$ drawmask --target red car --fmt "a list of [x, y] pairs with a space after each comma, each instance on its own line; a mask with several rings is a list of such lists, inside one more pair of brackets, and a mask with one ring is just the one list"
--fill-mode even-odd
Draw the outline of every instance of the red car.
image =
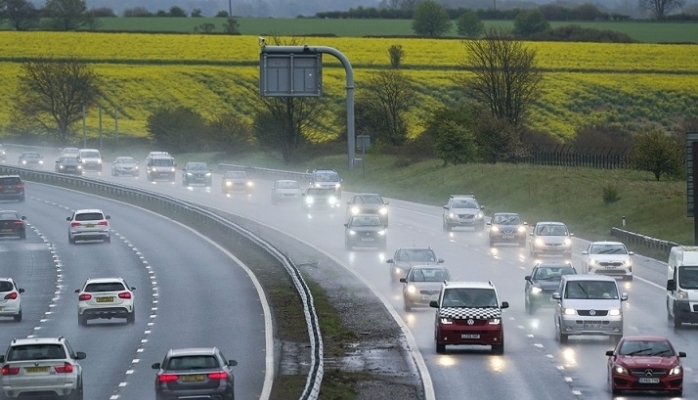
[[679, 358], [687, 356], [684, 352], [677, 352], [667, 338], [651, 336], [630, 336], [622, 338], [614, 350], [607, 351], [608, 361], [608, 382], [614, 396], [622, 391], [667, 391], [676, 396], [681, 396], [683, 388], [683, 369]]

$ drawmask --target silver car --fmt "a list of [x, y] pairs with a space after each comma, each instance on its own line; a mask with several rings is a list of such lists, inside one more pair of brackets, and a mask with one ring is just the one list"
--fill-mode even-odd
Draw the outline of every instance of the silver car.
[[409, 270], [406, 277], [399, 280], [403, 283], [403, 302], [405, 311], [410, 311], [412, 307], [422, 306], [423, 307], [429, 307], [431, 301], [437, 301], [444, 281], [450, 281], [451, 277], [449, 272], [443, 265], [418, 265]]
[[617, 343], [623, 335], [623, 317], [622, 302], [628, 300], [628, 295], [620, 292], [616, 280], [611, 277], [595, 275], [567, 275], [562, 277], [558, 290], [551, 295], [557, 302], [554, 317], [554, 324], [558, 340], [562, 343], [566, 343], [570, 335], [603, 335], [612, 337]]
[[116, 157], [112, 163], [111, 168], [111, 175], [114, 176], [128, 175], [131, 176], [139, 176], [139, 169], [138, 162], [132, 157], [120, 156], [122, 157]]
[[548, 254], [563, 255], [565, 258], [570, 259], [572, 250], [572, 241], [571, 239], [574, 235], [570, 233], [566, 225], [561, 222], [538, 222], [535, 226], [530, 234], [529, 248], [531, 257], [536, 257], [540, 254]]
[[272, 204], [278, 204], [279, 202], [290, 201], [300, 201], [302, 197], [302, 190], [298, 182], [294, 180], [277, 180], [271, 190], [271, 200]]
[[475, 231], [484, 231], [485, 225], [484, 206], [480, 205], [473, 195], [451, 195], [447, 204], [442, 207], [444, 209], [442, 218], [443, 230], [448, 233], [455, 227], [474, 227]]
[[103, 213], [103, 211], [98, 209], [85, 209], [74, 211], [72, 215], [66, 218], [69, 223], [68, 232], [69, 244], [75, 244], [77, 240], [102, 240], [107, 243], [111, 243], [110, 224], [110, 216]]
[[416, 247], [404, 247], [396, 249], [393, 258], [391, 258], [385, 261], [391, 265], [390, 271], [391, 281], [394, 282], [399, 282], [401, 278], [405, 277], [410, 268], [417, 265], [435, 265], [444, 263], [443, 259], [437, 257], [434, 251], [429, 247], [420, 248]]

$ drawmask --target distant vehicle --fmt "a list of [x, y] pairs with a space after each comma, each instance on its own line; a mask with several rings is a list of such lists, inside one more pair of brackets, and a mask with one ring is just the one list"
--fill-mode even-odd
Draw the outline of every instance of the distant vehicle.
[[131, 176], [139, 176], [139, 168], [138, 163], [133, 157], [125, 156], [121, 156], [115, 158], [112, 163], [111, 168], [111, 175], [114, 176], [128, 175]]
[[101, 172], [103, 168], [103, 162], [101, 154], [99, 150], [95, 149], [80, 149], [78, 153], [78, 158], [82, 166], [83, 171], [94, 171]]
[[682, 327], [683, 323], [698, 323], [698, 311], [695, 307], [696, 302], [698, 302], [698, 247], [694, 246], [675, 246], [671, 248], [667, 264], [666, 304], [668, 320], [673, 323], [674, 328], [678, 329]]
[[0, 162], [6, 162], [6, 156], [7, 154], [6, 149], [1, 143], [0, 146]]
[[359, 214], [350, 217], [349, 221], [345, 225], [345, 249], [350, 250], [357, 246], [366, 247], [376, 247], [380, 249], [385, 249], [387, 245], [387, 230], [377, 215], [366, 215]]
[[15, 281], [11, 278], [4, 278], [0, 277], [0, 317], [11, 317], [16, 322], [20, 322], [22, 318], [21, 294], [25, 292], [23, 288], [19, 288]]
[[223, 194], [227, 194], [233, 192], [247, 192], [247, 194], [251, 194], [254, 186], [254, 182], [250, 179], [245, 171], [226, 171], [222, 179], [222, 185], [221, 189]]
[[0, 211], [0, 236], [10, 236], [19, 237], [19, 239], [26, 239], [26, 225], [25, 223], [26, 217], [21, 215], [17, 211], [4, 209]]
[[74, 211], [70, 217], [66, 217], [69, 222], [68, 237], [70, 244], [75, 244], [77, 240], [102, 240], [107, 243], [111, 243], [110, 226], [109, 221], [111, 216], [104, 214], [103, 210], [95, 209], [83, 209]]
[[146, 174], [148, 181], [167, 180], [174, 182], [176, 177], [176, 163], [173, 157], [171, 157], [167, 152], [151, 152], [146, 159]]
[[302, 190], [298, 182], [294, 180], [277, 180], [272, 188], [271, 193], [271, 200], [272, 204], [278, 204], [279, 202], [290, 201], [299, 201], [302, 196]]
[[25, 185], [20, 176], [18, 175], [5, 175], [0, 177], [0, 200], [16, 200], [20, 202], [25, 202]]
[[308, 211], [315, 210], [320, 210], [333, 209], [339, 207], [339, 200], [334, 189], [316, 188], [309, 188], [302, 194], [303, 198], [302, 206], [304, 210]]
[[185, 186], [195, 183], [198, 184], [203, 184], [210, 187], [212, 182], [212, 175], [211, 171], [205, 162], [189, 162], [183, 167], [182, 180], [182, 184]]
[[685, 352], [677, 352], [669, 340], [663, 337], [655, 336], [626, 336], [621, 339], [614, 350], [606, 351], [607, 360], [607, 381], [614, 396], [619, 395], [624, 391], [666, 391], [672, 396], [681, 397], [683, 393], [684, 370], [680, 358], [687, 357]]
[[552, 298], [552, 294], [557, 291], [562, 277], [566, 275], [573, 275], [577, 274], [576, 269], [569, 263], [538, 263], [533, 268], [530, 274], [525, 277], [525, 286], [524, 290], [525, 298], [525, 308], [527, 313], [533, 315], [538, 308], [549, 307], [554, 307], [558, 301]]
[[18, 161], [18, 165], [22, 167], [37, 169], [43, 169], [44, 160], [40, 153], [36, 152], [24, 152], [19, 156]]
[[599, 242], [592, 242], [582, 254], [582, 267], [584, 272], [592, 274], [599, 274], [620, 277], [630, 280], [633, 278], [632, 263], [631, 257], [634, 253], [627, 250], [626, 246], [620, 242], [615, 242], [601, 241]]
[[531, 257], [536, 257], [540, 254], [555, 254], [562, 255], [567, 259], [571, 259], [572, 245], [572, 239], [573, 234], [569, 232], [567, 226], [561, 222], [538, 222], [534, 227], [531, 233], [529, 252]]
[[527, 231], [527, 222], [522, 221], [521, 217], [517, 213], [499, 212], [493, 214], [490, 222], [486, 222], [489, 227], [489, 244], [492, 247], [499, 243], [518, 243], [519, 247], [526, 247]]
[[155, 399], [212, 399], [235, 400], [235, 381], [232, 367], [237, 366], [237, 361], [226, 359], [218, 348], [194, 348], [172, 349], [167, 352], [163, 361], [152, 364], [151, 368], [158, 371], [155, 380]]
[[67, 174], [82, 175], [82, 166], [80, 162], [77, 157], [69, 157], [60, 157], [55, 163], [55, 172]]
[[128, 285], [124, 279], [120, 278], [99, 278], [95, 279], [87, 279], [82, 288], [74, 291], [78, 294], [78, 324], [81, 326], [86, 326], [88, 321], [94, 319], [101, 319], [124, 318], [128, 324], [135, 324], [135, 298], [133, 293], [136, 288]]
[[484, 207], [480, 205], [473, 195], [451, 195], [447, 204], [443, 206], [443, 230], [447, 232], [451, 231], [455, 227], [467, 227], [471, 226], [475, 228], [475, 231], [483, 231], [485, 226]]
[[71, 157], [78, 158], [80, 149], [75, 147], [69, 147], [61, 150], [60, 157]]
[[341, 198], [341, 192], [342, 194], [341, 186], [342, 178], [341, 180], [336, 170], [332, 169], [316, 169], [312, 171], [310, 179], [310, 188], [319, 188], [332, 189], [335, 193], [338, 198]]
[[388, 207], [389, 203], [385, 202], [380, 195], [371, 193], [363, 193], [354, 195], [351, 200], [347, 202], [346, 217], [347, 219], [353, 215], [364, 214], [374, 214], [378, 215], [382, 222], [387, 228], [388, 224]]
[[441, 265], [418, 265], [411, 268], [408, 272], [405, 278], [399, 279], [403, 284], [403, 304], [405, 311], [409, 311], [414, 307], [428, 307], [431, 301], [437, 301], [444, 281], [451, 281], [451, 276], [447, 268]]
[[434, 251], [428, 247], [423, 248], [413, 247], [403, 247], [396, 250], [392, 258], [389, 259], [385, 262], [391, 265], [390, 270], [391, 281], [396, 282], [405, 277], [408, 271], [413, 267], [417, 265], [434, 265], [444, 263], [443, 259], [437, 257]]

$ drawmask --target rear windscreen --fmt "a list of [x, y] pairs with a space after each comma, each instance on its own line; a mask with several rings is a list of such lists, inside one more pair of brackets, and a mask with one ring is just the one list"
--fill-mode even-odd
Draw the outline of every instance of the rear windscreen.
[[59, 344], [40, 344], [38, 345], [30, 345], [16, 346], [12, 347], [8, 354], [7, 361], [36, 360], [65, 359], [66, 355], [63, 346]]
[[77, 221], [89, 221], [100, 220], [104, 219], [103, 214], [99, 213], [79, 213], [81, 214], [76, 214], [75, 219]]
[[121, 291], [125, 290], [123, 284], [116, 282], [109, 282], [107, 283], [91, 283], [86, 286], [85, 292], [104, 292]]
[[8, 292], [13, 290], [14, 289], [12, 283], [7, 281], [0, 281], [0, 292]]
[[167, 366], [166, 370], [180, 370], [203, 369], [209, 369], [218, 368], [219, 364], [217, 358], [213, 356], [204, 356], [199, 355], [195, 356], [190, 356], [174, 357], [169, 360]]

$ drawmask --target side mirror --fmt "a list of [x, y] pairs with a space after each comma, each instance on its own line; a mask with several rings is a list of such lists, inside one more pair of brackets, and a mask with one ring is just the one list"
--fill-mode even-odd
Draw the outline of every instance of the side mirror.
[[503, 309], [509, 308], [509, 303], [507, 301], [503, 301], [501, 304], [500, 308]]
[[626, 293], [622, 293], [621, 296], [621, 301], [627, 301], [628, 299], [628, 294]]
[[630, 250], [628, 254], [631, 256], [635, 255], [635, 252], [631, 251]]
[[71, 217], [67, 217], [66, 219], [67, 221], [71, 221]]
[[58, 164], [60, 163], [60, 160], [56, 160], [55, 163]]
[[589, 253], [589, 252], [585, 250], [585, 251], [582, 252], [582, 255], [588, 255]]
[[523, 225], [527, 226], [529, 224], [527, 222], [523, 222]]
[[554, 292], [551, 297], [556, 300], [560, 300], [561, 298], [560, 293], [558, 292]]
[[345, 227], [349, 227], [347, 226], [350, 224], [346, 223], [344, 225]]
[[349, 201], [347, 201], [347, 205], [350, 205], [352, 203]]
[[443, 263], [445, 262], [444, 259], [440, 258], [437, 260], [437, 263]]
[[80, 289], [77, 289], [73, 292], [77, 293], [80, 293]]
[[5, 362], [5, 357], [4, 355], [0, 355], [0, 364]]
[[528, 236], [534, 236], [534, 233], [532, 232], [528, 234], [530, 235]]
[[386, 260], [386, 263], [391, 264], [395, 263], [394, 262], [394, 260], [393, 259], [390, 259]]
[[675, 291], [676, 289], [676, 281], [673, 279], [671, 279], [667, 281], [667, 288], [666, 286], [667, 291]]
[[105, 218], [106, 219], [108, 220], [111, 219], [110, 215], [106, 215]]
[[[686, 353], [684, 352], [678, 352], [678, 356], [682, 358], [685, 357], [686, 357]], [[1, 360], [0, 362], [2, 362]]]
[[532, 276], [529, 275], [525, 276], [525, 281], [531, 281], [531, 277]]
[[26, 216], [21, 216], [22, 221], [23, 220], [26, 220]]
[[387, 205], [385, 206], [389, 205], [389, 202], [385, 202], [384, 205]]
[[130, 289], [131, 291], [135, 291], [136, 289], [136, 287], [131, 287]]
[[614, 355], [614, 351], [613, 350], [609, 350], [605, 352], [605, 355], [608, 356], [612, 356]]
[[86, 353], [84, 352], [78, 351], [77, 353], [76, 351], [75, 358], [77, 360], [81, 360], [86, 358]]
[[480, 207], [481, 210], [484, 210], [485, 208], [484, 204], [483, 206], [482, 204]]
[[162, 364], [159, 363], [155, 363], [151, 365], [151, 369], [155, 369], [156, 370], [160, 369], [160, 365]]
[[569, 236], [572, 237], [574, 236], [574, 233], [570, 233]]
[[443, 209], [448, 210], [449, 209], [447, 205], [445, 205], [444, 204]]
[[228, 361], [227, 365], [233, 367], [233, 366], [237, 366], [238, 364], [239, 363], [235, 360], [228, 360]]
[[493, 224], [490, 222], [486, 222], [487, 227], [488, 226], [491, 226]]
[[407, 283], [407, 282], [406, 278], [400, 278], [400, 282], [403, 283]]
[[433, 308], [439, 308], [439, 305], [437, 301], [430, 301], [429, 306]]
[[18, 291], [20, 294], [25, 292], [25, 289], [21, 288], [19, 288]]

